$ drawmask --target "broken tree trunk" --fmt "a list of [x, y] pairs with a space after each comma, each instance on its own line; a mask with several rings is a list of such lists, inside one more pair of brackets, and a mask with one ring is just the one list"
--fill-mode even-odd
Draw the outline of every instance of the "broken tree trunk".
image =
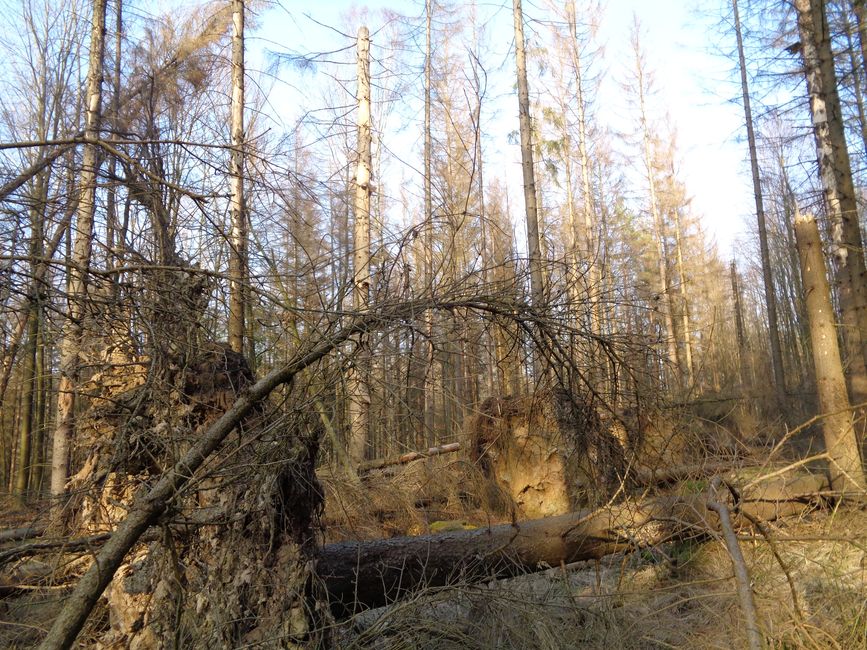
[[823, 418], [822, 424], [825, 445], [830, 461], [831, 487], [841, 493], [849, 493], [850, 497], [864, 490], [867, 484], [859, 453], [858, 441], [856, 436], [853, 411], [850, 405], [837, 338], [838, 325], [835, 320], [818, 227], [814, 218], [796, 210], [794, 227], [804, 287], [806, 308], [809, 322], [816, 382], [816, 389]]
[[[707, 494], [654, 497], [640, 503], [628, 502], [604, 508], [467, 531], [453, 531], [443, 534], [359, 542], [341, 542], [324, 546], [320, 552], [316, 571], [329, 595], [332, 613], [340, 619], [366, 609], [383, 606], [423, 589], [517, 575], [582, 560], [597, 559], [613, 553], [661, 544], [670, 540], [701, 536], [719, 528], [717, 516], [708, 511]], [[800, 474], [777, 480], [741, 495], [739, 508], [757, 519], [766, 521], [803, 511], [827, 485], [823, 476]]]

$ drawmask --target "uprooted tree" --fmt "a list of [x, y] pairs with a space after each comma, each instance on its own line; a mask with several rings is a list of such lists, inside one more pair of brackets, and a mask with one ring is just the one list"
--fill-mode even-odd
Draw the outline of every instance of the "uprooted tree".
[[[110, 389], [98, 397], [80, 423], [79, 454], [82, 468], [71, 481], [73, 498], [68, 507], [71, 529], [81, 534], [113, 532], [64, 605], [42, 647], [67, 647], [75, 638], [106, 588], [111, 624], [104, 641], [151, 644], [178, 633], [190, 644], [280, 641], [285, 644], [310, 644], [324, 631], [325, 594], [317, 595], [312, 562], [316, 556], [316, 520], [322, 500], [314, 470], [323, 427], [312, 405], [311, 385], [326, 368], [323, 361], [356, 335], [406, 321], [425, 309], [471, 309], [497, 316], [506, 314], [529, 327], [546, 327], [528, 307], [484, 298], [385, 303], [346, 320], [322, 321], [318, 335], [302, 342], [290, 361], [255, 382], [243, 358], [223, 344], [197, 343], [187, 330], [186, 346], [172, 348], [161, 360], [127, 359], [121, 381], [107, 373], [96, 382]], [[173, 324], [192, 314], [202, 285], [195, 270], [176, 271], [173, 296], [177, 297], [179, 287], [188, 286], [191, 300], [175, 302]], [[269, 397], [276, 390], [282, 390], [283, 407], [278, 409]], [[141, 541], [147, 530], [158, 532]]]

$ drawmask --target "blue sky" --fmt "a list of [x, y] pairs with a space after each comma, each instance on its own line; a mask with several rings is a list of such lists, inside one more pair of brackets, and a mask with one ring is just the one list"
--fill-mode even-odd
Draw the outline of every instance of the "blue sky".
[[[604, 107], [605, 121], [625, 130], [634, 129], [618, 83], [626, 79], [631, 57], [629, 37], [634, 15], [641, 21], [648, 66], [655, 72], [657, 90], [651, 109], [659, 119], [668, 113], [677, 127], [681, 175], [694, 199], [692, 208], [701, 216], [724, 256], [730, 256], [734, 239], [752, 219], [751, 185], [745, 161], [746, 146], [741, 140], [743, 113], [736, 86], [731, 83], [731, 63], [714, 51], [718, 43], [730, 50], [730, 37], [718, 32], [720, 0], [707, 0], [705, 14], [699, 13], [694, 2], [683, 0], [608, 0], [599, 35], [605, 49], [607, 71], [596, 104]], [[264, 11], [248, 41], [251, 63], [261, 60], [256, 51], [263, 47], [273, 50], [326, 51], [347, 45], [347, 39], [336, 31], [317, 23], [354, 33], [355, 27], [348, 26], [345, 17], [355, 10], [387, 8], [408, 15], [421, 16], [424, 3], [376, 0], [364, 3], [323, 0], [313, 3], [284, 0], [281, 6]], [[487, 130], [486, 156], [493, 154], [504, 161], [504, 173], [520, 205], [519, 150], [507, 142], [506, 135], [517, 128], [516, 99], [506, 90], [491, 109], [497, 120]], [[317, 74], [299, 74], [284, 70], [271, 92], [271, 112], [279, 113], [285, 126], [298, 117], [299, 106], [316, 94]], [[492, 49], [502, 58], [504, 72], [513, 67], [507, 51], [511, 44], [511, 1], [497, 0], [493, 2], [479, 2], [479, 13], [489, 16], [489, 38]], [[528, 20], [543, 15], [544, 0], [524, 1], [524, 12]], [[411, 149], [419, 134], [404, 133], [405, 145]], [[369, 19], [371, 31], [377, 30], [376, 18]]]

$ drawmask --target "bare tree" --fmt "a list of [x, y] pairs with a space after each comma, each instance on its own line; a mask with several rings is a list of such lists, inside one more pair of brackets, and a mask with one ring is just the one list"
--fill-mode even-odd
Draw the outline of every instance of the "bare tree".
[[[367, 27], [361, 27], [358, 32], [357, 49], [357, 70], [358, 74], [357, 109], [358, 146], [355, 180], [355, 206], [353, 268], [353, 307], [357, 312], [367, 309], [370, 297], [370, 197], [372, 191], [370, 72], [370, 48], [369, 31]], [[368, 356], [364, 349], [368, 342], [360, 333], [356, 340], [358, 349], [350, 380], [348, 413], [349, 423], [349, 457], [354, 466], [358, 466], [364, 459], [368, 442], [370, 408], [369, 367]]]
[[744, 51], [743, 38], [737, 0], [732, 0], [732, 4], [743, 102], [745, 116], [756, 212], [765, 300], [767, 314], [775, 395], [778, 407], [782, 407], [785, 396], [785, 379], [778, 323], [776, 297], [770, 259], [767, 231], [754, 127]]
[[[531, 298], [534, 307], [541, 308], [544, 303], [544, 280], [541, 250], [533, 149], [533, 135], [530, 111], [524, 32], [524, 21], [521, 0], [513, 0], [513, 15], [515, 38], [515, 47], [519, 119], [523, 180], [528, 246], [528, 256], [530, 268]], [[534, 353], [534, 368], [536, 381], [540, 381], [542, 373], [542, 362], [538, 355]]]
[[851, 168], [844, 129], [824, 0], [795, 0], [801, 41], [800, 46], [808, 88], [819, 170], [828, 212], [832, 225], [833, 254], [839, 290], [844, 340], [846, 344], [849, 381], [854, 400], [859, 403], [867, 401], [867, 272]]
[[244, 90], [245, 86], [244, 39], [245, 0], [232, 0], [232, 53], [231, 80], [232, 84], [231, 105], [230, 205], [231, 223], [229, 266], [229, 306], [228, 337], [231, 348], [240, 354], [245, 354], [245, 314], [247, 307], [247, 221], [244, 202]]
[[99, 161], [97, 140], [100, 128], [106, 12], [106, 0], [94, 0], [93, 5], [89, 65], [86, 93], [85, 130], [85, 143], [79, 182], [79, 195], [72, 263], [69, 269], [70, 287], [68, 314], [60, 345], [60, 380], [58, 389], [57, 410], [53, 444], [51, 494], [60, 497], [65, 492], [68, 473], [70, 442], [74, 431], [76, 392], [80, 378], [80, 352], [82, 344], [84, 307], [91, 259], [97, 176]]

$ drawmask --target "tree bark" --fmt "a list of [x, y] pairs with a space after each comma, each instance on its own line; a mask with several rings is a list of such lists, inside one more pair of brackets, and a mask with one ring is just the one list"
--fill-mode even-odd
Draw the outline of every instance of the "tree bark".
[[795, 220], [795, 231], [803, 279], [807, 312], [809, 321], [819, 406], [823, 414], [822, 426], [826, 450], [829, 456], [831, 488], [845, 495], [861, 491], [867, 486], [859, 454], [859, 448], [854, 428], [853, 413], [849, 402], [837, 339], [836, 324], [830, 298], [830, 292], [817, 224], [811, 215], [797, 213]]
[[229, 264], [229, 311], [228, 336], [231, 349], [241, 354], [245, 354], [245, 311], [247, 302], [247, 259], [247, 224], [244, 201], [244, 107], [245, 81], [244, 38], [245, 0], [232, 0], [232, 19], [233, 23], [232, 44], [231, 146], [230, 167], [230, 206], [231, 222]]
[[64, 324], [60, 350], [60, 379], [58, 391], [56, 421], [53, 444], [51, 495], [58, 497], [64, 495], [68, 471], [70, 443], [74, 430], [76, 392], [80, 377], [80, 354], [83, 332], [82, 322], [92, 250], [98, 161], [98, 145], [93, 143], [99, 136], [105, 38], [106, 0], [94, 0], [93, 7], [89, 67], [87, 82], [85, 122], [85, 139], [89, 141], [84, 147], [80, 179], [75, 241], [72, 254], [72, 265], [69, 269], [69, 298], [68, 317]]
[[760, 173], [758, 163], [756, 141], [744, 52], [743, 39], [737, 0], [732, 0], [742, 94], [749, 151], [759, 239], [765, 302], [768, 316], [769, 338], [775, 397], [778, 407], [782, 407], [785, 399], [785, 379], [779, 331], [775, 289], [771, 265]]
[[[522, 163], [523, 185], [525, 205], [532, 306], [538, 310], [543, 309], [544, 299], [544, 277], [542, 263], [533, 151], [533, 141], [526, 65], [525, 42], [523, 28], [522, 0], [513, 0], [513, 15], [515, 40], [520, 140]], [[537, 350], [533, 356], [536, 382], [540, 380], [543, 372], [540, 354]]]
[[[355, 192], [353, 306], [356, 313], [365, 311], [369, 305], [370, 287], [370, 204], [372, 164], [371, 153], [370, 53], [370, 44], [368, 27], [360, 27], [357, 40], [358, 104], [357, 122], [358, 136], [357, 164], [355, 178]], [[367, 336], [360, 334], [355, 340], [356, 347], [349, 384], [348, 409], [349, 429], [349, 459], [353, 467], [359, 466], [364, 460], [368, 444], [370, 421], [369, 360]]]
[[867, 401], [867, 308], [867, 272], [849, 155], [847, 149], [828, 24], [823, 0], [795, 0], [801, 43], [801, 49], [810, 102], [819, 170], [829, 217], [832, 225], [833, 251], [842, 317], [842, 331], [846, 346], [849, 381], [853, 401], [860, 403]]

